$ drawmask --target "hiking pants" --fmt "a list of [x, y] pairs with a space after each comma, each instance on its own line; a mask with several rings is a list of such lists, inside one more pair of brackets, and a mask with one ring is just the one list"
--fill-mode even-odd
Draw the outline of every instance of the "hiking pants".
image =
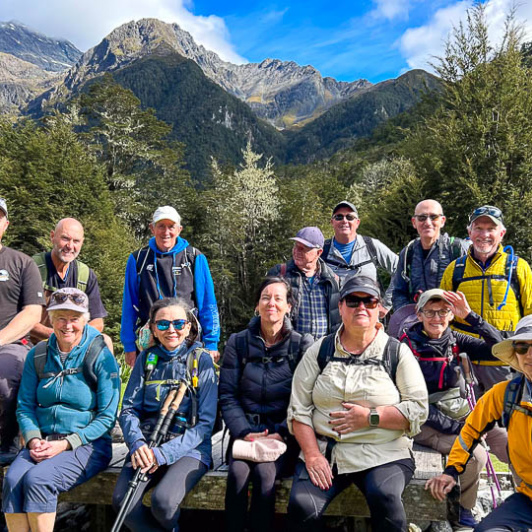
[[327, 507], [334, 498], [353, 483], [358, 487], [365, 496], [370, 511], [371, 521], [371, 527], [374, 532], [395, 532], [407, 530], [407, 521], [402, 499], [402, 493], [414, 474], [415, 464], [413, 459], [402, 459], [362, 471], [340, 475], [335, 472], [332, 483], [332, 487], [327, 490], [322, 490], [311, 482], [304, 461], [299, 461], [296, 467], [288, 508], [288, 515], [291, 527], [299, 531], [320, 530], [320, 519]]
[[[180, 513], [180, 505], [188, 492], [195, 486], [207, 471], [207, 466], [197, 459], [185, 456], [170, 466], [163, 465], [150, 475], [147, 482], [141, 482], [135, 496], [124, 523], [133, 532], [151, 532], [169, 530], [178, 530], [178, 521]], [[122, 501], [129, 487], [128, 483], [133, 477], [135, 472], [128, 457], [119, 477], [113, 495], [113, 507], [118, 513]], [[155, 485], [151, 498], [151, 509], [142, 504], [142, 500], [145, 493]]]
[[111, 440], [101, 438], [88, 444], [80, 446], [73, 450], [64, 451], [53, 457], [37, 463], [32, 460], [28, 449], [21, 450], [5, 475], [3, 486], [2, 504], [4, 513], [50, 513], [56, 511], [58, 494], [85, 482], [107, 468], [112, 456]]
[[485, 517], [474, 529], [475, 532], [486, 532], [490, 531], [495, 532], [511, 531], [516, 532], [526, 532], [532, 530], [532, 500], [528, 497], [521, 493], [515, 493], [510, 496], [498, 507]]

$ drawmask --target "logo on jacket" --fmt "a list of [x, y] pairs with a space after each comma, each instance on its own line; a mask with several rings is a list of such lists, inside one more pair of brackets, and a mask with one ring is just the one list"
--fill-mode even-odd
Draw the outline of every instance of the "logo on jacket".
[[174, 276], [178, 276], [181, 275], [181, 266], [173, 266], [172, 269], [172, 273]]
[[7, 270], [2, 269], [1, 271], [0, 269], [0, 282], [5, 282], [9, 280], [10, 278], [9, 274]]
[[150, 264], [146, 266], [147, 271], [151, 271], [150, 272], [154, 270], [154, 265], [152, 264]]

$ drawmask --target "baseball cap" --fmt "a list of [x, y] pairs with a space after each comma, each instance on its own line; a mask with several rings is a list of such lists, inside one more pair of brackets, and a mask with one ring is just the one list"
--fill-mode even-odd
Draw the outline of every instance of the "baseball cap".
[[0, 197], [0, 208], [5, 214], [6, 218], [8, 218], [8, 213], [7, 204], [5, 198]]
[[445, 297], [445, 291], [441, 289], [436, 288], [425, 291], [421, 294], [417, 302], [416, 309], [417, 312], [421, 311], [428, 302], [432, 300], [442, 300], [450, 304], [452, 303]]
[[487, 217], [491, 219], [495, 224], [500, 225], [504, 223], [502, 211], [498, 208], [493, 206], [488, 205], [484, 205], [475, 209], [469, 216], [469, 224], [471, 224], [476, 220], [481, 217]]
[[343, 285], [340, 292], [340, 299], [344, 299], [348, 295], [354, 292], [361, 292], [381, 299], [381, 292], [379, 287], [373, 279], [369, 277], [360, 275], [356, 275], [348, 278]]
[[332, 216], [333, 215], [342, 207], [346, 207], [352, 210], [357, 217], [358, 219], [358, 212], [354, 204], [346, 200], [344, 200], [337, 204], [334, 208], [332, 212]]
[[70, 287], [66, 288], [60, 289], [51, 294], [50, 300], [46, 311], [61, 310], [71, 310], [83, 313], [88, 312], [89, 306], [88, 296], [79, 289]]
[[152, 221], [153, 225], [154, 224], [161, 220], [170, 220], [178, 224], [182, 223], [181, 222], [181, 218], [176, 209], [170, 206], [163, 206], [158, 208], [154, 213]]
[[301, 243], [306, 246], [312, 248], [317, 248], [322, 249], [324, 245], [324, 237], [321, 231], [318, 227], [306, 227], [297, 232], [296, 237], [291, 237], [290, 239]]

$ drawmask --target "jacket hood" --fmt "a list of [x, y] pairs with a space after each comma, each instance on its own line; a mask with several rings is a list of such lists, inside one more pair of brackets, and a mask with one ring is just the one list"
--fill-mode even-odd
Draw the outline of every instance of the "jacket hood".
[[170, 255], [178, 253], [184, 250], [189, 244], [187, 240], [182, 238], [183, 237], [178, 237], [175, 246], [167, 252], [160, 251], [157, 247], [155, 237], [151, 237], [147, 245], [156, 253], [162, 255]]

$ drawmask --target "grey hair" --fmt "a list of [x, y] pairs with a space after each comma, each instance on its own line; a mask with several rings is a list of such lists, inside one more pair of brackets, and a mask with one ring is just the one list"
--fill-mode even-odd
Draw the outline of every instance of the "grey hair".
[[[62, 308], [57, 310], [49, 310], [48, 313], [51, 323], [55, 318], [55, 317], [58, 312], [62, 312]], [[84, 312], [72, 311], [77, 313], [86, 320], [87, 324], [90, 320], [90, 312], [88, 311]]]
[[[473, 225], [476, 221], [476, 220], [471, 223], [467, 225], [467, 228], [468, 232], [472, 230], [473, 226]], [[502, 230], [506, 231], [506, 227], [505, 227], [504, 223], [501, 222], [499, 225], [499, 226]]]

